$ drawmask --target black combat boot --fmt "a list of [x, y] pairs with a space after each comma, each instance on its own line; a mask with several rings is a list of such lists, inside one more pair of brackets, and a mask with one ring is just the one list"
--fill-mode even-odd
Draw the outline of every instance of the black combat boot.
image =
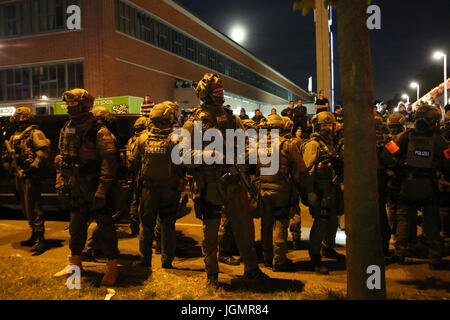
[[30, 247], [32, 247], [35, 243], [36, 242], [35, 237], [35, 231], [32, 231], [32, 233], [29, 239], [28, 240], [22, 241], [20, 242], [21, 246]]
[[44, 233], [43, 231], [38, 231], [40, 232], [36, 232], [35, 235], [36, 240], [34, 244], [31, 249], [32, 252], [36, 252], [37, 254], [42, 253], [44, 252], [46, 248], [45, 246]]
[[232, 265], [239, 265], [240, 263], [239, 259], [235, 259], [232, 255], [219, 254], [219, 262], [221, 262], [225, 264]]
[[213, 273], [215, 274], [207, 274], [206, 286], [207, 288], [218, 289], [219, 287], [218, 277], [218, 273]]
[[311, 257], [311, 263], [313, 271], [319, 274], [325, 274], [323, 275], [329, 274], [328, 269], [327, 267], [322, 264], [321, 257], [320, 255], [316, 255]]
[[295, 264], [290, 259], [286, 259], [282, 264], [274, 264], [273, 267], [273, 271], [276, 272], [290, 272], [294, 271], [295, 267]]
[[321, 252], [322, 256], [326, 257], [327, 258], [339, 261], [345, 261], [345, 255], [341, 254], [340, 254], [334, 249], [326, 246], [322, 246]]
[[249, 271], [246, 270], [244, 273], [244, 278], [248, 279], [249, 280], [266, 281], [270, 279], [270, 277], [264, 273], [258, 268], [258, 267], [254, 269]]

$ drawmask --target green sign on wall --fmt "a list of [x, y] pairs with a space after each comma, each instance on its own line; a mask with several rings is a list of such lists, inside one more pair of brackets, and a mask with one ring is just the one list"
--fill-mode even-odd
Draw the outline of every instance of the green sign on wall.
[[[140, 107], [143, 101], [143, 98], [136, 97], [130, 96], [120, 96], [117, 97], [96, 98], [94, 102], [94, 107], [104, 107], [110, 110], [114, 114], [140, 114]], [[66, 102], [54, 102], [54, 114], [67, 114], [67, 106]]]

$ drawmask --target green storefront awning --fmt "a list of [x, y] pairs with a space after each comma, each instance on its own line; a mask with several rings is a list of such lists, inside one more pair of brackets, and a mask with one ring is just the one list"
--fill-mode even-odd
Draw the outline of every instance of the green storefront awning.
[[[96, 98], [94, 102], [94, 107], [104, 107], [110, 110], [114, 114], [140, 114], [140, 107], [143, 101], [143, 98], [136, 97], [130, 96], [117, 96], [119, 97], [114, 97]], [[67, 102], [54, 102], [54, 114], [67, 114]]]

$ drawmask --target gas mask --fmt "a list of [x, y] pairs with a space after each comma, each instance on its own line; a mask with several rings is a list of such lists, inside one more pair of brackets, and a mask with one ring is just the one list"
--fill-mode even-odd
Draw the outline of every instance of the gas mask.
[[83, 113], [83, 109], [81, 103], [77, 101], [73, 101], [75, 102], [68, 102], [67, 105], [68, 114], [72, 117], [75, 117]]

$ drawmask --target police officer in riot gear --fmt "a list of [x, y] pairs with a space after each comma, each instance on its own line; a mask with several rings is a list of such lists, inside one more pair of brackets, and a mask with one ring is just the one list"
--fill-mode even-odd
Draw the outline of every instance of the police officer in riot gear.
[[336, 207], [336, 187], [335, 183], [336, 175], [337, 156], [333, 140], [333, 134], [335, 127], [335, 121], [334, 116], [330, 113], [325, 111], [315, 115], [312, 120], [313, 128], [314, 132], [309, 140], [302, 146], [302, 154], [307, 170], [307, 174], [303, 181], [303, 185], [307, 193], [307, 201], [310, 207], [310, 212], [314, 219], [310, 234], [310, 245], [309, 252], [312, 266], [314, 271], [320, 274], [328, 274], [328, 269], [321, 262], [322, 257], [321, 252], [326, 257], [338, 260], [344, 260], [345, 256], [336, 252], [334, 248], [337, 228], [338, 225]]
[[417, 213], [417, 209], [422, 209], [423, 217], [423, 229], [428, 243], [429, 269], [438, 269], [442, 266], [441, 259], [442, 240], [440, 236], [439, 205], [438, 193], [437, 170], [441, 171], [448, 180], [449, 175], [450, 151], [447, 143], [438, 133], [437, 126], [440, 117], [438, 112], [432, 106], [422, 105], [416, 112], [414, 129], [403, 133], [399, 136], [397, 146], [398, 150], [393, 154], [402, 164], [401, 187], [397, 210], [397, 227], [395, 247], [395, 252], [399, 262], [404, 264], [409, 242], [409, 233], [412, 228], [408, 225], [410, 212]]
[[[131, 187], [131, 202], [129, 212], [130, 217], [131, 221], [130, 224], [130, 228], [133, 235], [139, 234], [139, 215], [138, 217], [139, 198], [141, 185], [140, 180], [141, 178], [139, 170], [130, 173]], [[134, 125], [134, 135], [128, 141], [126, 149], [127, 155], [127, 159], [129, 159], [141, 134], [149, 127], [149, 117], [143, 116], [137, 119]]]
[[[450, 237], [450, 182], [445, 177], [443, 173], [439, 171], [439, 179], [440, 201], [440, 211], [442, 230], [443, 236]], [[441, 135], [449, 146], [450, 144], [450, 110], [445, 113], [444, 122], [441, 126]]]
[[[294, 184], [299, 184], [301, 175], [305, 170], [305, 165], [299, 151], [298, 147], [292, 139], [291, 134], [293, 123], [289, 118], [284, 120], [278, 115], [269, 115], [261, 127], [269, 130], [265, 136], [259, 137], [271, 152], [279, 152], [279, 170], [275, 174], [265, 175], [259, 171], [260, 196], [262, 197], [262, 208], [261, 235], [265, 265], [268, 266], [273, 266], [273, 271], [288, 271], [292, 270], [292, 261], [287, 258], [288, 245], [287, 240], [288, 236], [289, 218], [292, 206], [298, 207], [299, 201], [299, 197]], [[279, 139], [278, 144], [272, 145], [272, 129], [279, 129], [281, 136]], [[259, 163], [258, 167], [268, 166]]]
[[30, 109], [26, 107], [20, 107], [15, 111], [14, 115], [10, 118], [10, 122], [18, 127], [15, 133], [10, 137], [9, 141], [5, 141], [6, 149], [2, 156], [5, 169], [14, 175], [16, 193], [22, 206], [22, 210], [27, 218], [32, 232], [31, 236], [28, 240], [20, 242], [22, 246], [30, 246], [32, 251], [38, 253], [45, 251], [44, 230], [44, 214], [41, 207], [40, 199], [42, 186], [41, 184], [42, 174], [49, 160], [51, 143], [44, 134], [36, 125], [32, 124], [33, 115]]
[[379, 222], [380, 228], [383, 253], [386, 258], [390, 256], [389, 248], [390, 232], [388, 217], [386, 210], [386, 193], [386, 189], [388, 178], [387, 172], [386, 170], [388, 166], [383, 160], [382, 156], [386, 143], [388, 131], [386, 127], [382, 117], [379, 113], [375, 113], [374, 115], [376, 134], [376, 148], [378, 159], [377, 175], [378, 181], [378, 200], [379, 208], [378, 212], [379, 216]]
[[140, 171], [142, 184], [139, 209], [140, 223], [139, 248], [141, 255], [141, 264], [145, 267], [152, 267], [152, 245], [154, 238], [154, 232], [157, 216], [160, 216], [161, 234], [161, 247], [162, 251], [161, 260], [163, 268], [172, 268], [172, 262], [175, 256], [176, 241], [175, 232], [175, 223], [178, 205], [184, 181], [184, 171], [182, 167], [173, 165], [171, 154], [174, 144], [170, 138], [173, 131], [173, 124], [177, 122], [178, 106], [176, 102], [167, 101], [156, 105], [150, 111], [150, 119], [152, 123], [152, 127], [139, 136], [128, 160], [129, 168], [133, 171]]
[[[236, 168], [232, 165], [214, 163], [209, 165], [204, 162], [198, 163], [191, 161], [194, 177], [198, 191], [195, 200], [195, 214], [202, 219], [204, 239], [202, 245], [207, 276], [207, 286], [218, 287], [218, 234], [222, 205], [226, 215], [230, 220], [234, 237], [244, 264], [244, 277], [248, 279], [264, 280], [269, 278], [258, 268], [256, 252], [253, 246], [254, 240], [254, 227], [252, 217], [249, 211], [249, 202], [247, 192], [239, 183], [239, 175], [230, 173], [230, 168]], [[225, 148], [227, 142], [236, 147], [235, 141], [226, 141], [226, 129], [233, 129], [242, 128], [240, 121], [231, 111], [223, 106], [224, 98], [222, 81], [217, 74], [207, 73], [197, 85], [195, 90], [202, 103], [182, 127], [193, 136], [197, 129], [202, 135], [206, 130], [214, 128], [221, 131]], [[194, 141], [191, 141], [192, 149], [191, 159], [195, 160], [194, 155], [199, 154], [203, 156], [213, 156], [213, 151], [206, 149], [207, 143], [202, 141], [202, 150], [195, 150]], [[201, 126], [194, 126], [197, 121], [201, 121]], [[236, 163], [234, 158], [226, 161]]]
[[[389, 115], [386, 123], [389, 129], [389, 134], [387, 138], [386, 148], [384, 148], [382, 156], [382, 161], [386, 163], [388, 167], [386, 171], [387, 175], [386, 192], [386, 201], [388, 213], [389, 225], [391, 234], [395, 235], [397, 224], [396, 209], [397, 211], [398, 196], [400, 192], [401, 182], [399, 178], [399, 170], [398, 166], [389, 150], [393, 145], [398, 143], [398, 138], [406, 129], [406, 118], [400, 112]], [[394, 152], [398, 151], [395, 148], [390, 150]], [[392, 141], [395, 143], [390, 143]]]
[[56, 189], [66, 200], [70, 214], [70, 237], [69, 246], [71, 253], [69, 257], [69, 265], [53, 276], [58, 277], [66, 276], [71, 266], [75, 265], [81, 268], [81, 256], [86, 240], [88, 219], [91, 215], [98, 224], [99, 237], [102, 241], [102, 248], [107, 260], [106, 271], [101, 283], [105, 285], [114, 285], [118, 275], [117, 259], [118, 255], [118, 243], [113, 220], [111, 214], [110, 201], [112, 187], [116, 180], [116, 173], [118, 166], [118, 158], [115, 138], [104, 125], [98, 125], [97, 119], [91, 112], [95, 98], [83, 89], [74, 89], [63, 94], [63, 101], [67, 101], [67, 109], [71, 119], [65, 124], [60, 133], [59, 146], [60, 153], [55, 160], [57, 171]]

